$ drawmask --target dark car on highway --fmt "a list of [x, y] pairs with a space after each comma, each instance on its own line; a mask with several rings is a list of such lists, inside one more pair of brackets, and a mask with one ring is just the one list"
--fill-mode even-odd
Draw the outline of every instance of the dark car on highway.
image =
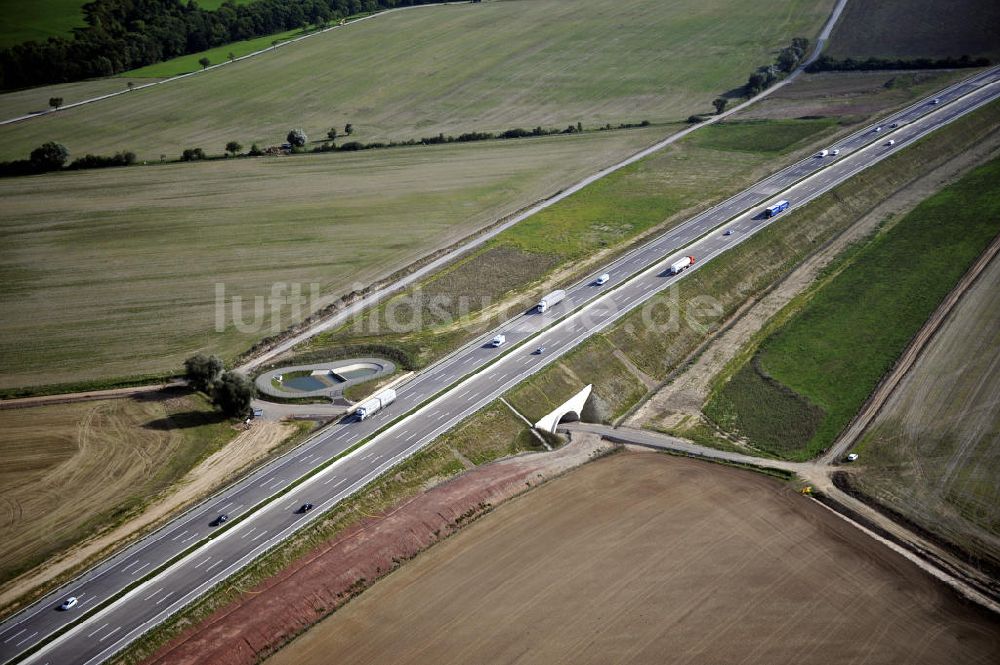
[[221, 514], [213, 520], [210, 524], [212, 526], [219, 526], [227, 522], [229, 518], [227, 514]]
[[311, 503], [306, 503], [301, 506], [300, 507], [297, 512], [300, 513], [305, 513], [313, 509], [314, 505]]

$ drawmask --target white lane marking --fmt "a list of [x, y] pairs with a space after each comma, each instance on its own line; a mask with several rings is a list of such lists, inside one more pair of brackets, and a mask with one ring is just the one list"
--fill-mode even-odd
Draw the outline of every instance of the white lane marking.
[[179, 538], [185, 534], [189, 532], [189, 530], [185, 529], [185, 530], [179, 533], [172, 538], [171, 541], [175, 541]]
[[240, 509], [244, 507], [244, 504], [239, 504], [239, 505], [234, 508], [233, 508], [231, 512], [234, 513], [238, 512]]
[[212, 569], [223, 562], [223, 559], [220, 558], [220, 559], [207, 568], [206, 567], [206, 572], [210, 571]]
[[35, 637], [37, 634], [38, 636], [38, 631], [35, 631], [35, 632], [16, 643], [15, 646], [18, 647]]
[[126, 566], [122, 568], [122, 572], [126, 571], [127, 570], [133, 566], [138, 564], [140, 560], [136, 559], [130, 563]]
[[189, 536], [180, 542], [183, 544], [186, 543], [198, 537], [200, 535], [196, 532], [194, 532]]
[[175, 595], [174, 594], [173, 590], [159, 599], [156, 603], [158, 605], [165, 601], [173, 595]]
[[133, 573], [131, 574], [136, 575], [150, 565], [148, 562], [144, 564], [139, 568], [138, 568], [131, 572]]
[[337, 483], [333, 486], [335, 488], [346, 482], [347, 478], [343, 478]]
[[333, 481], [336, 477], [335, 476], [331, 476], [331, 477], [322, 483], [325, 485], [326, 485]]
[[98, 641], [102, 642], [118, 631], [121, 630], [121, 626], [119, 626], [109, 632]]
[[86, 600], [80, 602], [79, 607], [83, 607], [82, 606], [95, 600], [96, 596], [92, 596]]
[[258, 528], [256, 527], [251, 527], [239, 538], [244, 539], [251, 534]]
[[259, 534], [255, 535], [253, 539], [251, 540], [255, 541], [259, 540], [267, 534], [267, 530], [262, 530]]
[[102, 630], [109, 625], [108, 621], [101, 626], [97, 629], [87, 635], [88, 639]]
[[275, 489], [276, 487], [285, 483], [285, 479], [279, 478], [272, 483], [270, 488], [268, 489]]
[[195, 566], [196, 569], [203, 565], [210, 560], [211, 560], [211, 557], [207, 557], [197, 564]]
[[163, 591], [163, 587], [161, 587], [148, 596], [144, 599], [147, 601], [151, 599]]
[[5, 644], [9, 642], [19, 635], [25, 632], [26, 632], [27, 628], [24, 628], [19, 631], [5, 640], [4, 641]]
[[227, 508], [233, 505], [233, 502], [230, 502], [218, 509], [219, 511], [223, 511]]

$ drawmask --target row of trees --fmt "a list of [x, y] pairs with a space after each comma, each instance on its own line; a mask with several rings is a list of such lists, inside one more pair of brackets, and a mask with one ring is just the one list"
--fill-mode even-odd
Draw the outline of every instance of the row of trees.
[[974, 59], [968, 55], [963, 55], [957, 58], [951, 57], [936, 59], [927, 58], [905, 59], [888, 59], [871, 57], [863, 60], [856, 60], [852, 58], [838, 59], [823, 54], [806, 68], [810, 72], [833, 71], [864, 71], [887, 70], [930, 69], [945, 69], [989, 66], [991, 62], [988, 58], [982, 57]]
[[232, 371], [224, 371], [223, 363], [216, 355], [209, 356], [199, 353], [185, 360], [185, 377], [190, 387], [209, 396], [213, 404], [228, 417], [243, 418], [250, 414], [252, 400], [254, 393], [252, 382], [242, 374]]
[[311, 26], [321, 27], [351, 15], [395, 7], [426, 4], [434, 0], [259, 0], [246, 4], [225, 3], [216, 10], [201, 9], [196, 2], [185, 0], [93, 0], [83, 5], [85, 27], [76, 28], [72, 38], [53, 37], [44, 42], [30, 41], [0, 50], [0, 88], [6, 89], [108, 76], [183, 55], [199, 52], [233, 42]]
[[18, 160], [7, 162], [0, 162], [0, 177], [30, 175], [62, 170], [70, 170], [126, 166], [134, 164], [136, 160], [135, 152], [128, 151], [121, 151], [112, 156], [100, 156], [88, 154], [78, 158], [67, 165], [70, 153], [64, 145], [56, 142], [47, 142], [32, 151], [27, 160]]
[[809, 40], [801, 37], [797, 37], [792, 40], [791, 45], [782, 49], [773, 64], [761, 67], [749, 77], [744, 89], [747, 96], [752, 96], [757, 94], [769, 87], [792, 71], [797, 67], [808, 50]]

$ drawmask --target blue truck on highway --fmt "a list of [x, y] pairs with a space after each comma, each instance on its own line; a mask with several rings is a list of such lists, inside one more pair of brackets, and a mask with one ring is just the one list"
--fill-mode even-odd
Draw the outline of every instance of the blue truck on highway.
[[781, 200], [770, 207], [766, 208], [765, 213], [765, 217], [770, 218], [775, 216], [789, 208], [790, 204], [787, 200]]

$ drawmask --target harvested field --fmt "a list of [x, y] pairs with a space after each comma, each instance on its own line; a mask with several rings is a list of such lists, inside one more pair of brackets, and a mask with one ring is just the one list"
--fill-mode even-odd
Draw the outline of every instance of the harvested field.
[[895, 59], [959, 57], [966, 54], [973, 57], [986, 56], [995, 60], [1000, 53], [1000, 32], [995, 27], [1000, 24], [1000, 5], [992, 0], [909, 0], [902, 2], [879, 0], [850, 0], [831, 34], [827, 52], [831, 57], [860, 59], [871, 57]]
[[178, 392], [144, 394], [129, 398], [0, 410], [0, 431], [4, 432], [0, 454], [0, 500], [4, 538], [0, 544], [0, 583], [83, 539], [138, 513], [155, 495], [169, 487], [199, 461], [220, 448], [236, 434], [201, 398]]
[[661, 663], [666, 653], [673, 663], [736, 662], [928, 662], [992, 663], [1000, 652], [1000, 622], [961, 603], [953, 593], [909, 563], [818, 505], [769, 478], [709, 464], [648, 453], [624, 453], [588, 465], [504, 506], [395, 572], [268, 660], [269, 665], [346, 660], [356, 663], [429, 663], [511, 662], [528, 663]]
[[201, 147], [211, 154], [221, 154], [227, 141], [277, 145], [292, 127], [302, 127], [312, 139], [324, 138], [330, 127], [354, 124], [354, 139], [364, 142], [541, 126], [562, 128], [580, 122], [591, 128], [609, 123], [682, 120], [692, 113], [709, 111], [714, 97], [743, 84], [754, 67], [773, 61], [773, 52], [798, 35], [814, 39], [833, 6], [833, 0], [575, 0], [533, 0], [529, 2], [461, 3], [396, 12], [327, 32], [252, 59], [108, 101], [0, 128], [0, 160], [22, 158], [45, 141], [62, 141], [74, 154], [108, 154], [128, 148], [144, 159], [157, 159], [162, 152], [176, 158], [186, 148]]
[[[536, 301], [545, 290], [579, 277], [576, 273], [589, 263], [604, 261], [643, 234], [665, 230], [780, 167], [808, 153], [842, 127], [828, 120], [794, 120], [779, 122], [726, 123], [712, 128], [712, 136], [703, 143], [696, 133], [594, 183], [497, 235], [481, 249], [394, 298], [364, 317], [329, 333], [324, 333], [302, 346], [304, 351], [319, 351], [344, 345], [376, 343], [403, 347], [421, 362], [431, 361], [495, 322]], [[778, 150], [746, 151], [742, 142], [759, 135], [772, 138], [781, 133], [789, 134], [780, 141]], [[423, 327], [404, 325], [418, 316]], [[752, 145], [759, 147], [765, 141], [753, 139]]]
[[62, 97], [65, 105], [103, 95], [126, 90], [129, 82], [140, 85], [157, 80], [150, 78], [120, 77], [74, 82], [8, 92], [0, 94], [0, 120], [36, 113], [44, 112], [49, 110], [48, 100], [52, 97]]
[[[0, 180], [0, 235], [6, 249], [0, 257], [0, 304], [6, 313], [0, 324], [0, 388], [174, 371], [197, 349], [231, 357], [340, 296], [388, 274], [662, 137], [662, 127], [515, 141], [421, 147], [359, 153], [139, 167]], [[230, 306], [235, 296], [243, 299], [239, 328]], [[225, 289], [225, 308], [217, 309], [217, 285]], [[224, 332], [216, 332], [218, 315], [223, 316]]]
[[996, 299], [1000, 289], [1000, 262], [995, 258], [964, 296], [891, 397], [858, 447], [863, 465], [852, 477], [852, 484], [921, 527], [954, 544], [995, 569], [1000, 569], [1000, 460], [996, 449], [1000, 436], [1000, 308]]

